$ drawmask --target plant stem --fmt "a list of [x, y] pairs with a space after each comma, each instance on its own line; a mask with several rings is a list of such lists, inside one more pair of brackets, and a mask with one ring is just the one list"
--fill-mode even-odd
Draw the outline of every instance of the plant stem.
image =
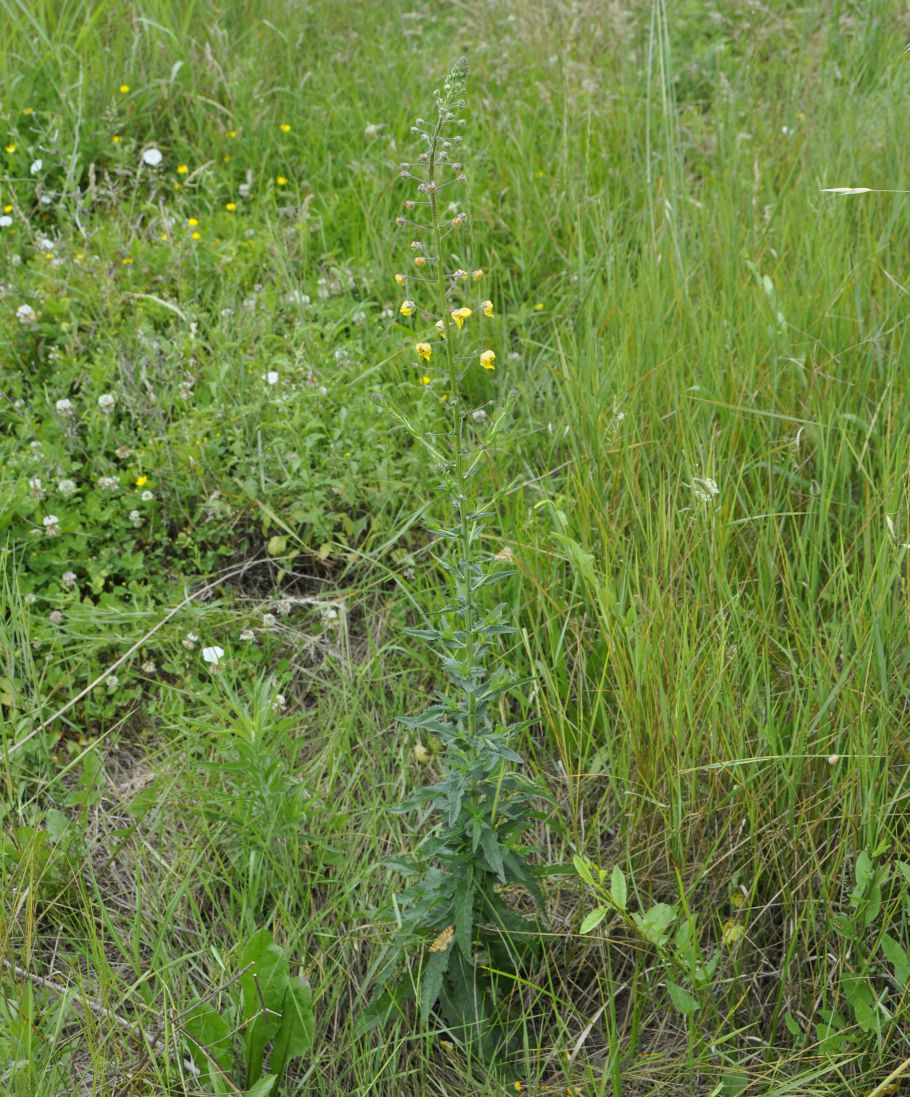
[[449, 400], [451, 405], [455, 487], [454, 502], [458, 512], [461, 537], [459, 543], [462, 611], [465, 661], [471, 682], [468, 700], [467, 731], [469, 739], [473, 740], [476, 733], [477, 714], [476, 703], [476, 685], [473, 679], [474, 661], [474, 625], [473, 602], [469, 564], [472, 553], [472, 535], [467, 510], [467, 479], [465, 472], [462, 426], [463, 421], [459, 398], [459, 380], [454, 350], [450, 336], [457, 330], [451, 320], [443, 261], [437, 193], [435, 189], [436, 155], [448, 103], [439, 110], [431, 144], [427, 179], [429, 196], [435, 268], [436, 305], [441, 317], [449, 380]]

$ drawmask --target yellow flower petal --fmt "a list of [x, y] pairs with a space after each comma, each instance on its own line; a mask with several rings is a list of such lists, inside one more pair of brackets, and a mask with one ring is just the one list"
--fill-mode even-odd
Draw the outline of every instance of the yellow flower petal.
[[496, 354], [491, 350], [485, 350], [480, 354], [479, 358], [481, 366], [485, 369], [491, 370], [495, 369], [495, 362]]
[[480, 307], [484, 316], [491, 318], [494, 316], [493, 304], [491, 300], [485, 300]]
[[424, 342], [418, 342], [415, 347], [417, 353], [420, 358], [428, 362], [430, 361], [432, 353], [432, 348], [431, 344]]
[[466, 307], [462, 307], [451, 312], [451, 316], [456, 325], [460, 329], [463, 325], [465, 320], [472, 314], [472, 310]]
[[399, 310], [402, 315], [407, 317], [412, 315], [416, 310], [416, 304], [410, 300], [405, 300], [400, 306]]

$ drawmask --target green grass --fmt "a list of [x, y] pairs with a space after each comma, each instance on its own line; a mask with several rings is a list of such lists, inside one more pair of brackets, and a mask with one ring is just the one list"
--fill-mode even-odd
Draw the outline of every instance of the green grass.
[[[590, 1097], [678, 1094], [866, 1095], [910, 1056], [909, 1000], [881, 946], [886, 934], [910, 950], [908, 799], [908, 586], [910, 411], [906, 390], [910, 202], [901, 192], [835, 197], [821, 187], [909, 188], [908, 14], [900, 3], [567, 2], [405, 3], [0, 3], [0, 149], [0, 205], [12, 205], [13, 224], [0, 229], [0, 721], [3, 727], [0, 884], [0, 1093], [211, 1093], [182, 1064], [181, 1016], [203, 995], [227, 1004], [245, 940], [268, 925], [314, 988], [316, 1046], [288, 1075], [288, 1094], [492, 1094], [578, 1087]], [[484, 267], [496, 309], [496, 374], [471, 376], [471, 400], [500, 404], [515, 389], [516, 409], [478, 487], [516, 483], [488, 531], [491, 550], [510, 546], [518, 570], [506, 593], [520, 630], [503, 656], [525, 685], [511, 706], [530, 722], [520, 749], [557, 804], [534, 834], [539, 865], [570, 866], [573, 855], [625, 871], [633, 910], [662, 900], [694, 912], [701, 950], [720, 959], [702, 1009], [687, 1018], [674, 1008], [653, 952], [613, 915], [582, 936], [595, 896], [571, 871], [546, 877], [545, 949], [500, 1003], [517, 1036], [504, 1064], [490, 1065], [465, 1041], [415, 1013], [368, 1037], [354, 1029], [391, 930], [379, 913], [399, 881], [380, 862], [413, 849], [419, 824], [389, 811], [427, 776], [397, 716], [416, 713], [438, 683], [433, 661], [402, 630], [439, 606], [441, 586], [421, 517], [444, 512], [424, 460], [372, 397], [377, 391], [428, 428], [437, 410], [418, 382], [392, 276], [407, 260], [407, 240], [395, 231], [411, 124], [459, 52], [472, 63], [465, 148], [470, 238], [459, 264]], [[185, 605], [104, 683], [41, 727], [187, 596], [222, 575], [226, 581]], [[878, 904], [854, 892], [862, 852], [890, 872]], [[225, 648], [223, 673], [205, 667], [202, 647]], [[161, 168], [136, 170], [149, 145], [165, 154]], [[60, 537], [33, 534], [48, 513], [60, 519]], [[158, 1046], [133, 1037], [123, 1021], [157, 1034]], [[35, 325], [15, 320], [20, 304], [36, 309]], [[695, 489], [709, 478], [719, 491], [706, 503]], [[78, 427], [53, 409], [71, 398]], [[118, 398], [110, 417], [96, 403], [106, 391]]]

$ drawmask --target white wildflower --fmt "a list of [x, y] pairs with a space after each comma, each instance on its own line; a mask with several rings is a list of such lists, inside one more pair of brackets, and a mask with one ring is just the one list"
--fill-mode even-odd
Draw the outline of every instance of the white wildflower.
[[75, 584], [77, 577], [73, 571], [66, 571], [61, 575], [61, 580], [67, 588], [72, 588]]
[[119, 489], [120, 483], [116, 477], [108, 476], [103, 476], [98, 478], [97, 483], [98, 488], [104, 491], [115, 491]]
[[16, 312], [16, 316], [20, 323], [24, 325], [34, 323], [37, 319], [37, 315], [34, 309], [29, 304], [21, 304]]
[[150, 490], [146, 489], [141, 492], [140, 496], [140, 500], [144, 502], [148, 502], [154, 500], [154, 493]]
[[273, 706], [276, 711], [281, 712], [287, 708], [287, 701], [285, 695], [278, 693], [275, 697]]
[[206, 663], [217, 667], [224, 655], [223, 649], [218, 646], [214, 645], [203, 648], [202, 653], [202, 657]]
[[116, 399], [114, 395], [109, 393], [104, 393], [98, 397], [98, 406], [104, 414], [109, 414], [112, 412], [116, 402]]
[[58, 624], [62, 622], [64, 618], [63, 613], [59, 610], [52, 610], [49, 615], [49, 621], [54, 624]]
[[4, 215], [0, 215], [0, 228], [5, 228], [11, 226], [13, 223], [13, 218], [6, 214], [2, 214]]
[[61, 532], [58, 516], [50, 514], [43, 518], [42, 522], [46, 536], [59, 536]]
[[72, 402], [68, 398], [63, 398], [56, 401], [55, 407], [58, 414], [63, 415], [72, 415], [74, 410]]
[[196, 634], [189, 631], [181, 642], [184, 647], [189, 650], [193, 649], [199, 638]]
[[30, 166], [30, 175], [35, 176], [43, 169], [43, 161], [39, 158], [32, 162]]
[[136, 509], [132, 509], [129, 514], [129, 518], [134, 527], [138, 528], [144, 521], [143, 515]]
[[162, 163], [163, 157], [162, 153], [156, 148], [152, 147], [144, 151], [142, 157], [143, 163], [151, 167], [157, 167]]
[[58, 491], [65, 497], [69, 497], [75, 493], [77, 486], [75, 482], [71, 479], [62, 479], [57, 483]]
[[279, 372], [271, 370], [262, 376], [262, 378], [268, 385], [273, 386], [277, 384], [279, 380]]
[[694, 478], [690, 486], [697, 499], [705, 504], [711, 502], [719, 495], [719, 489], [717, 484], [712, 478]]
[[249, 629], [245, 629], [240, 632], [239, 636], [239, 640], [244, 642], [253, 641], [255, 638], [255, 634], [253, 630]]

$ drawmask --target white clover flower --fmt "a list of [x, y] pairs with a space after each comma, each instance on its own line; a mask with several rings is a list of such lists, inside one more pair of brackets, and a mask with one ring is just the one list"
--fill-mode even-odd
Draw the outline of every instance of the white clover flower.
[[239, 636], [239, 640], [244, 642], [251, 641], [255, 640], [255, 634], [253, 630], [249, 629], [245, 629], [240, 632]]
[[217, 667], [224, 655], [223, 649], [218, 646], [214, 645], [203, 648], [202, 653], [202, 657], [206, 663]]
[[115, 491], [119, 489], [120, 483], [116, 477], [108, 476], [103, 476], [98, 478], [97, 485], [102, 491]]
[[13, 223], [13, 218], [6, 214], [2, 214], [4, 215], [0, 215], [0, 228], [5, 228], [11, 226]]
[[288, 599], [282, 599], [277, 603], [276, 608], [279, 615], [284, 616], [288, 616], [292, 611], [292, 602]]
[[112, 411], [116, 403], [116, 399], [114, 395], [109, 393], [104, 393], [98, 397], [98, 406], [104, 414], [110, 414]]
[[133, 526], [137, 528], [142, 525], [144, 518], [140, 511], [134, 509], [129, 512], [129, 518]]
[[262, 616], [262, 623], [263, 627], [268, 628], [274, 627], [276, 623], [276, 619], [274, 615], [270, 613], [264, 613]]
[[481, 423], [485, 422], [487, 418], [487, 412], [482, 407], [471, 411], [471, 418], [474, 422]]
[[144, 151], [142, 157], [143, 163], [151, 167], [157, 167], [162, 163], [163, 157], [162, 153], [156, 148], [152, 147]]
[[193, 649], [199, 638], [194, 632], [188, 632], [181, 642], [184, 647], [189, 650]]
[[36, 248], [40, 251], [45, 252], [49, 252], [53, 250], [55, 246], [55, 242], [48, 237], [42, 235], [36, 242]]
[[77, 577], [75, 573], [71, 571], [66, 571], [61, 575], [61, 580], [67, 588], [72, 588], [75, 584]]
[[152, 501], [154, 498], [154, 494], [151, 490], [147, 490], [142, 491], [140, 495], [140, 500], [146, 502]]
[[77, 486], [75, 482], [71, 479], [62, 479], [57, 483], [58, 491], [65, 497], [69, 497], [75, 493]]
[[287, 701], [285, 695], [278, 693], [275, 697], [273, 704], [274, 709], [279, 712], [284, 711], [287, 707]]
[[63, 621], [64, 617], [63, 613], [59, 610], [55, 610], [51, 611], [49, 615], [49, 621], [53, 624], [58, 624]]
[[119, 686], [119, 678], [114, 674], [110, 674], [106, 680], [106, 687], [109, 692], [114, 692]]
[[42, 169], [43, 165], [43, 161], [40, 159], [36, 159], [30, 166], [30, 174], [33, 176], [37, 175]]
[[32, 477], [29, 481], [29, 486], [32, 494], [39, 498], [43, 497], [44, 491], [43, 493], [42, 483], [39, 477]]
[[370, 123], [364, 128], [364, 136], [369, 140], [375, 139], [379, 134], [383, 126], [382, 124]]
[[47, 536], [59, 536], [61, 532], [58, 516], [52, 514], [48, 514], [42, 519], [42, 523]]
[[157, 671], [156, 663], [152, 660], [147, 660], [142, 663], [140, 668], [143, 673], [150, 676], [155, 674]]
[[279, 372], [271, 370], [262, 376], [262, 380], [266, 381], [267, 385], [273, 386], [277, 384], [279, 380]]
[[72, 415], [74, 410], [72, 402], [67, 398], [63, 398], [56, 401], [55, 407], [58, 414], [63, 415]]
[[24, 325], [34, 323], [37, 319], [37, 315], [34, 309], [29, 304], [21, 304], [16, 312], [16, 316], [20, 323]]

